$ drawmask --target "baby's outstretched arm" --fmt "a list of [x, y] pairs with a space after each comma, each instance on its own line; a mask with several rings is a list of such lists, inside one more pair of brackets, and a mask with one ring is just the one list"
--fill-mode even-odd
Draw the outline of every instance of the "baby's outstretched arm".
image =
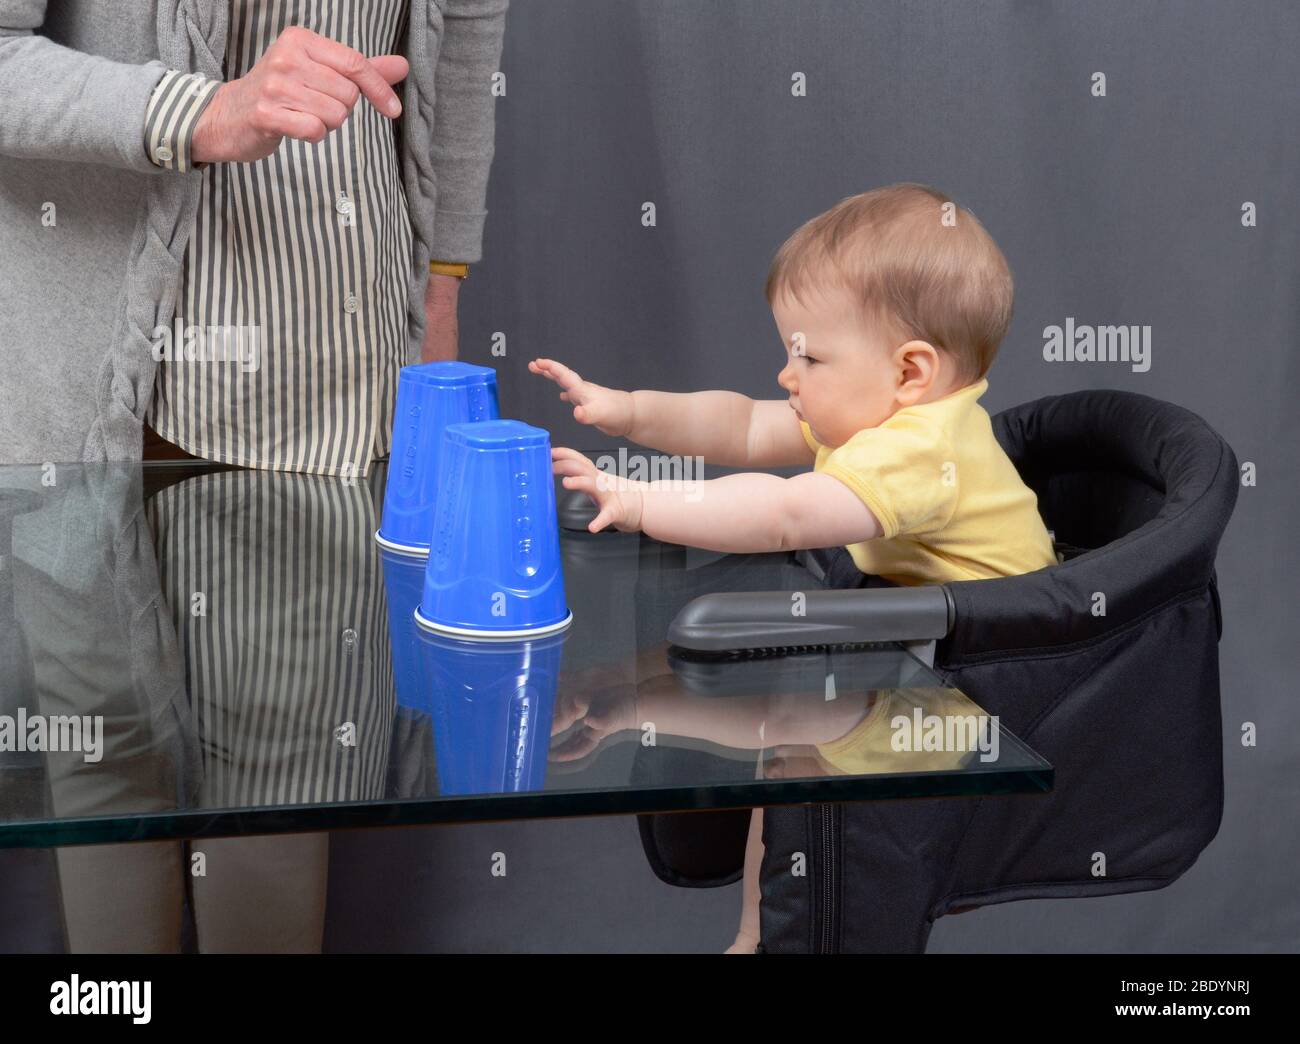
[[543, 358], [529, 362], [530, 371], [550, 379], [561, 388], [561, 399], [574, 405], [574, 418], [611, 436], [622, 437], [670, 455], [699, 456], [713, 465], [747, 467], [809, 464], [813, 458], [799, 431], [797, 420], [785, 403], [756, 401], [736, 392], [720, 390], [685, 393], [669, 393], [649, 390], [621, 391], [592, 383], [557, 361]]
[[759, 553], [850, 544], [879, 537], [884, 532], [874, 514], [856, 494], [836, 478], [811, 472], [786, 479], [763, 473], [743, 473], [710, 480], [671, 480], [641, 483], [600, 472], [589, 459], [571, 449], [555, 448], [552, 453], [555, 473], [563, 476], [563, 486], [587, 493], [601, 510], [588, 528], [595, 532], [611, 524], [623, 531], [641, 530], [662, 541], [733, 553]]

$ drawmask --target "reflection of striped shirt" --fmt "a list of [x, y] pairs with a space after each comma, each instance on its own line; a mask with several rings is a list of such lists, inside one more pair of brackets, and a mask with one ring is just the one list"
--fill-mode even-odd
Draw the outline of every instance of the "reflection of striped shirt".
[[[387, 454], [396, 378], [407, 352], [407, 317], [412, 235], [392, 123], [362, 99], [344, 125], [318, 144], [286, 139], [272, 156], [253, 164], [220, 163], [205, 168], [199, 208], [185, 260], [174, 325], [165, 339], [154, 332], [155, 351], [161, 358], [149, 422], [161, 435], [197, 456], [255, 467], [329, 474], [364, 474], [372, 458]], [[247, 74], [284, 29], [298, 24], [371, 55], [394, 53], [404, 35], [407, 0], [232, 1], [225, 73], [228, 81]], [[155, 164], [189, 170], [192, 128], [218, 85], [191, 74], [167, 73], [155, 90], [145, 119], [145, 143]]]
[[146, 507], [155, 537], [164, 602], [171, 607], [184, 655], [189, 696], [201, 747], [204, 773], [200, 801], [206, 808], [375, 799], [385, 794], [395, 708], [395, 693], [382, 565], [371, 535], [376, 527], [374, 500], [367, 481], [347, 482], [326, 477], [229, 470], [191, 478], [160, 491]]

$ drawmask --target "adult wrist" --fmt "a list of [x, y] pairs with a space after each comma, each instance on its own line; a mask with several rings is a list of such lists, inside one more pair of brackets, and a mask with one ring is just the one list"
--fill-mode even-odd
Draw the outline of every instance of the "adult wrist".
[[201, 168], [212, 163], [228, 161], [229, 157], [221, 155], [224, 143], [215, 139], [219, 131], [216, 116], [228, 101], [227, 89], [232, 87], [235, 81], [228, 81], [223, 83], [218, 83], [210, 97], [204, 111], [195, 122], [191, 145], [191, 160], [195, 168]]
[[458, 314], [460, 280], [451, 278], [431, 276], [425, 291], [425, 306], [427, 315], [453, 321]]
[[204, 113], [223, 84], [217, 80], [211, 80], [199, 74], [167, 70], [155, 88], [147, 105], [144, 130], [144, 147], [149, 159], [157, 166], [183, 174], [196, 166], [193, 155], [195, 136]]

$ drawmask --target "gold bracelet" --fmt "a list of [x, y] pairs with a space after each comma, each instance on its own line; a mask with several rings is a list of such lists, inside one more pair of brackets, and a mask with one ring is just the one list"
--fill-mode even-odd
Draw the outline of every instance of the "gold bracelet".
[[468, 275], [469, 267], [467, 263], [453, 263], [431, 260], [429, 264], [430, 273], [457, 277], [463, 279]]

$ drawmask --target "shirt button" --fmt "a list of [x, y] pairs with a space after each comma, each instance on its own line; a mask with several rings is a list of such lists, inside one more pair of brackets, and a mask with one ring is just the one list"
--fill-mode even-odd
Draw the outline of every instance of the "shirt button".
[[336, 205], [337, 212], [342, 215], [349, 215], [352, 211], [352, 203], [347, 199], [341, 196]]
[[352, 314], [356, 313], [359, 308], [359, 299], [354, 295], [349, 295], [344, 302], [344, 308], [347, 313]]
[[167, 162], [172, 160], [174, 155], [171, 149], [166, 146], [159, 146], [155, 151], [155, 158], [162, 162]]

